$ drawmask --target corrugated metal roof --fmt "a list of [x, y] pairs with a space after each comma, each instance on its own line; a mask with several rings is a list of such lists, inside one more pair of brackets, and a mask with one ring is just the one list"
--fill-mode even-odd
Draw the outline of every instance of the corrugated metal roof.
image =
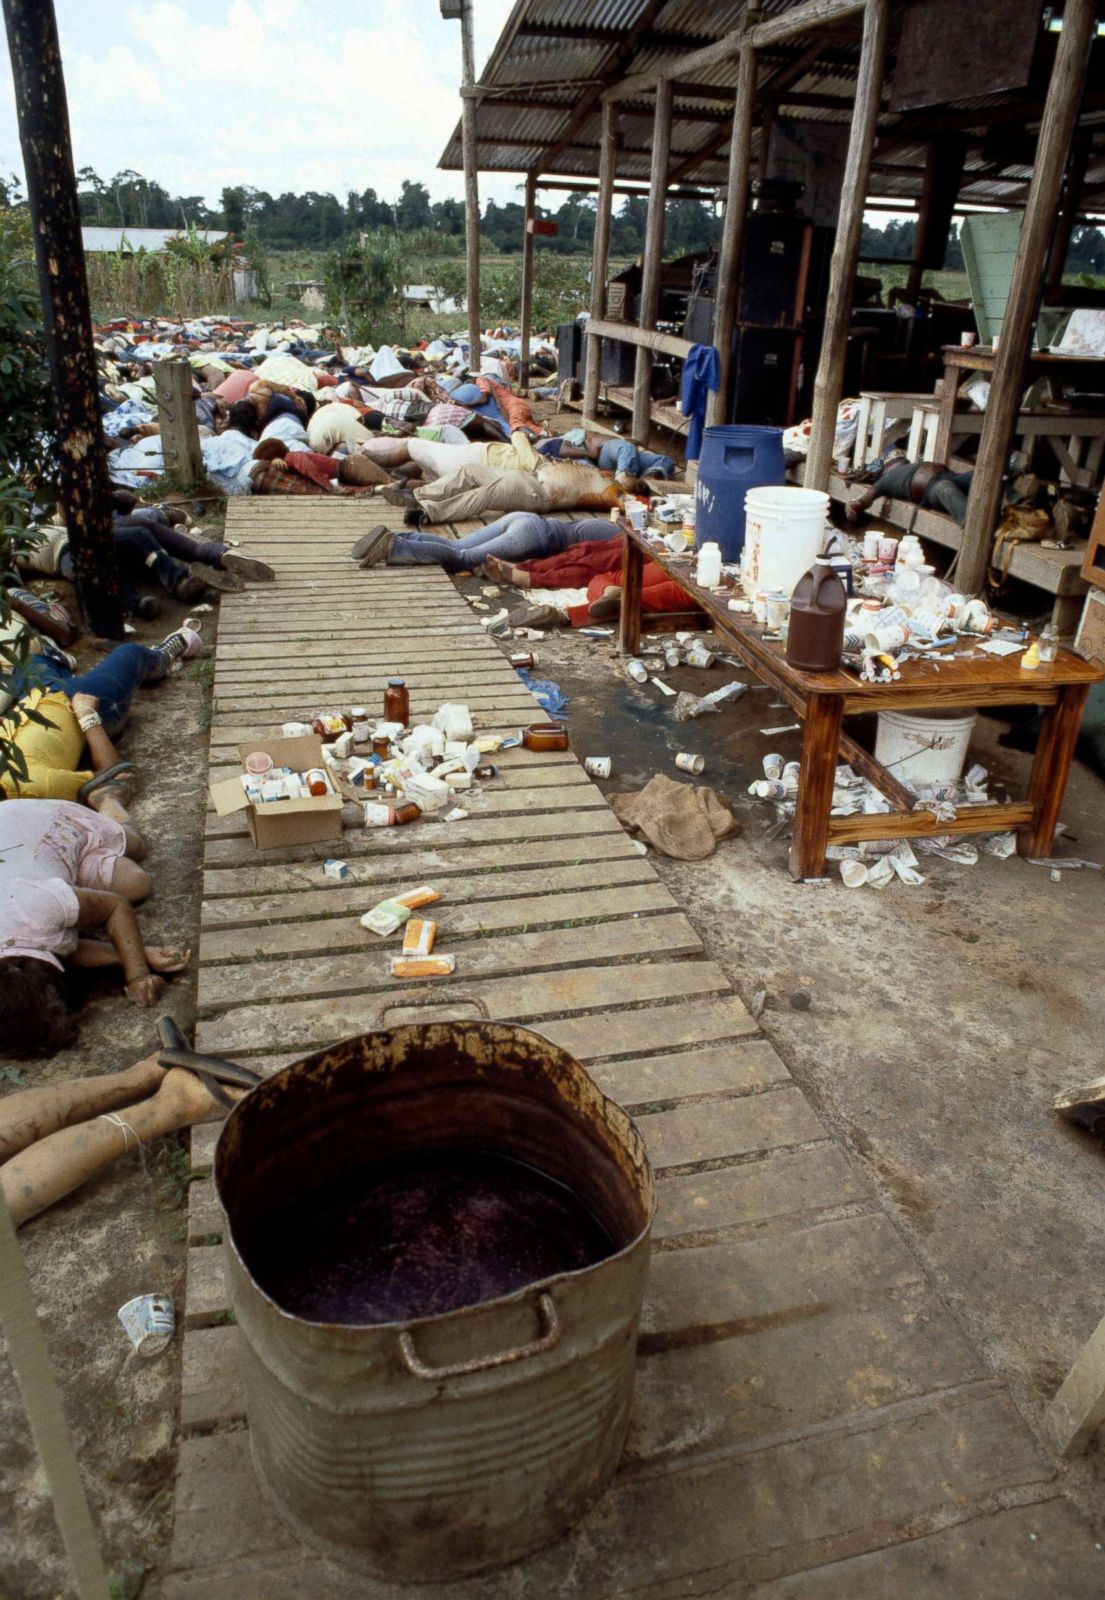
[[[535, 171], [540, 175], [592, 179], [597, 176], [603, 88], [637, 73], [669, 74], [687, 51], [721, 38], [740, 24], [746, 0], [665, 0], [517, 0], [479, 82], [486, 91], [477, 108], [478, 165], [488, 171]], [[760, 90], [789, 119], [827, 123], [849, 122], [858, 53], [854, 29], [825, 33], [822, 58], [795, 77], [792, 66], [805, 52], [807, 42], [771, 50], [761, 65]], [[704, 151], [684, 181], [713, 188], [726, 182], [728, 141], [724, 136], [737, 74], [735, 57], [689, 79], [717, 95], [676, 93], [671, 165], [676, 169]], [[999, 165], [1001, 147], [985, 141], [993, 120], [1012, 129], [1008, 109], [1018, 98], [1008, 93], [986, 93], [953, 103], [954, 121], [972, 136], [960, 199], [979, 204], [1022, 204], [1032, 172], [1024, 163]], [[926, 145], [914, 131], [925, 119], [882, 113], [871, 197], [914, 198], [920, 196]], [[644, 93], [621, 103], [618, 179], [648, 181], [652, 122], [651, 96]], [[1083, 203], [1092, 210], [1105, 203], [1105, 158], [1094, 155], [1087, 173]], [[463, 166], [459, 123], [439, 162], [451, 170]], [[782, 14], [800, 0], [762, 0], [761, 17]], [[1105, 113], [1096, 106], [1083, 125], [1097, 124]], [[782, 73], [785, 86], [773, 97], [770, 87]]]

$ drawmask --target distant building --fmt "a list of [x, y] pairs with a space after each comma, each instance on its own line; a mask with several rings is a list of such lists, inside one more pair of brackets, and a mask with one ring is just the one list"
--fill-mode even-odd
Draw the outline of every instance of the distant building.
[[[133, 254], [143, 249], [152, 254], [165, 251], [168, 240], [183, 237], [188, 230], [180, 229], [142, 228], [138, 227], [118, 228], [87, 226], [81, 228], [83, 249], [87, 253]], [[229, 237], [225, 230], [198, 229], [193, 231], [196, 238], [206, 244], [214, 244]]]

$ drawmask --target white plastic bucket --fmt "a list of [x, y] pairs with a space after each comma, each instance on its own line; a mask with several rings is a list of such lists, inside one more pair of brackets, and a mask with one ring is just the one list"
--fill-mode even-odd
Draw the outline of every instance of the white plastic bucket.
[[962, 716], [921, 715], [888, 711], [879, 713], [875, 752], [875, 759], [911, 788], [956, 784], [961, 776], [977, 717], [975, 712]]
[[830, 498], [823, 492], [788, 486], [767, 486], [749, 490], [745, 498], [746, 524], [741, 571], [742, 585], [749, 598], [761, 591], [791, 595], [797, 583], [824, 547]]

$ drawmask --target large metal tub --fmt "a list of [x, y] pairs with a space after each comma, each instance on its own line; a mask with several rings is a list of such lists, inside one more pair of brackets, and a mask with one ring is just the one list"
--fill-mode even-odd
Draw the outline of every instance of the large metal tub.
[[[358, 1570], [403, 1581], [443, 1581], [512, 1562], [557, 1536], [585, 1512], [607, 1485], [621, 1455], [630, 1412], [638, 1321], [647, 1271], [655, 1192], [643, 1143], [629, 1116], [605, 1097], [577, 1062], [543, 1037], [522, 1028], [473, 1022], [403, 1026], [354, 1038], [284, 1069], [241, 1101], [226, 1121], [216, 1155], [216, 1184], [225, 1214], [230, 1300], [243, 1334], [246, 1398], [255, 1466], [278, 1510], [303, 1538]], [[304, 1321], [275, 1305], [250, 1274], [250, 1245], [278, 1197], [281, 1204], [373, 1159], [429, 1149], [489, 1149], [536, 1167], [571, 1188], [614, 1238], [613, 1256], [483, 1304], [405, 1323], [357, 1326]]]

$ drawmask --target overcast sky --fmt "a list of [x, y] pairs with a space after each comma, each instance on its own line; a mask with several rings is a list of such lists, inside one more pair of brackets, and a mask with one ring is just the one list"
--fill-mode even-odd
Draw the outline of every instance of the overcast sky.
[[[224, 185], [249, 184], [272, 192], [374, 190], [385, 199], [397, 196], [404, 178], [425, 183], [433, 199], [463, 196], [462, 174], [439, 172], [437, 162], [459, 116], [460, 24], [441, 20], [438, 0], [262, 0], [155, 0], [133, 5], [124, 0], [56, 0], [76, 167], [91, 166], [104, 178], [132, 167], [176, 194], [202, 194], [214, 206]], [[23, 172], [5, 40], [0, 100], [0, 173]], [[475, 0], [477, 72], [482, 68], [511, 9], [511, 0]], [[481, 177], [481, 198], [514, 199], [522, 176]]]

